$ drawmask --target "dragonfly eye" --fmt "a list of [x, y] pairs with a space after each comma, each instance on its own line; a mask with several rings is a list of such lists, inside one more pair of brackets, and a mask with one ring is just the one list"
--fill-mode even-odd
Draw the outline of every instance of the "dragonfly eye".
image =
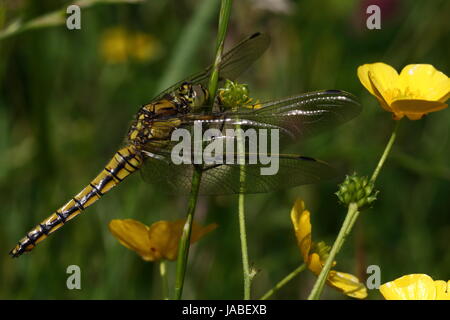
[[182, 95], [188, 96], [191, 90], [191, 85], [190, 87], [189, 83], [185, 82], [180, 86], [179, 90], [179, 94]]
[[193, 107], [199, 107], [203, 106], [206, 102], [208, 98], [208, 93], [206, 89], [201, 85], [194, 85], [193, 87], [192, 85], [192, 90], [193, 96], [192, 94], [193, 102]]

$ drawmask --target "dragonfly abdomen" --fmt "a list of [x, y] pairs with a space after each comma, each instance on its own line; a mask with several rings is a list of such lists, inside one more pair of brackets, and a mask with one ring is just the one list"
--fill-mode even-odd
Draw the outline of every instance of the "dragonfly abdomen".
[[99, 175], [93, 180], [79, 193], [64, 205], [35, 227], [23, 238], [19, 242], [16, 246], [10, 253], [13, 257], [17, 257], [24, 253], [32, 250], [35, 246], [49, 235], [61, 227], [68, 221], [74, 218], [89, 206], [99, 199], [107, 192], [132, 173], [139, 169], [143, 161], [142, 157], [133, 146], [128, 146], [117, 151], [113, 158], [108, 163]]

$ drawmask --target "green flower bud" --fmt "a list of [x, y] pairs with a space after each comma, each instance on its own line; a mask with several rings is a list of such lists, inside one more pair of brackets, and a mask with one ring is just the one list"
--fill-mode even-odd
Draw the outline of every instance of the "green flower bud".
[[253, 100], [249, 96], [249, 92], [247, 84], [241, 84], [228, 80], [227, 79], [223, 88], [218, 89], [218, 97], [221, 104], [227, 108], [235, 108], [248, 104]]
[[349, 176], [346, 176], [345, 180], [339, 185], [339, 190], [335, 193], [341, 203], [347, 206], [353, 202], [357, 204], [359, 209], [363, 209], [369, 207], [377, 198], [376, 197], [379, 192], [374, 190], [374, 184], [366, 177], [359, 177], [355, 173]]

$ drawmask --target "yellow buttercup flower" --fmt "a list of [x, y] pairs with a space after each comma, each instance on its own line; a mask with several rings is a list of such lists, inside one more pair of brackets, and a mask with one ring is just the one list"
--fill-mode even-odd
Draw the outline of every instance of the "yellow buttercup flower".
[[386, 300], [450, 300], [450, 281], [446, 282], [441, 280], [434, 280], [429, 276], [425, 274], [409, 274], [392, 281], [384, 284], [379, 289]]
[[128, 59], [127, 48], [127, 38], [125, 29], [121, 28], [112, 28], [105, 31], [102, 36], [100, 43], [100, 52], [105, 61], [109, 63], [119, 63], [124, 62]]
[[[158, 221], [149, 226], [132, 219], [123, 219], [125, 220], [116, 219], [109, 222], [109, 228], [111, 232], [119, 241], [123, 245], [129, 249], [134, 251], [142, 257], [146, 261], [157, 261], [162, 259], [175, 260], [177, 256], [178, 246], [185, 220], [169, 221]], [[202, 237], [216, 228], [217, 224], [211, 224], [205, 227], [200, 226], [194, 222], [191, 237], [191, 244], [197, 241]]]
[[145, 62], [154, 59], [160, 55], [161, 49], [159, 41], [151, 35], [146, 33], [129, 31], [121, 27], [115, 27], [106, 30], [101, 37], [100, 46], [100, 54], [107, 63], [114, 64], [126, 62], [128, 60], [132, 59], [141, 62]]
[[368, 91], [377, 98], [383, 108], [387, 111], [392, 112], [395, 120], [399, 120], [405, 116], [412, 120], [417, 120], [426, 114], [447, 108], [448, 105], [445, 103], [450, 96], [450, 79], [443, 73], [435, 69], [432, 65], [426, 64], [413, 64], [405, 66], [399, 75], [395, 69], [388, 65], [380, 62], [379, 63], [365, 64], [358, 68], [357, 74], [361, 82]]
[[[325, 263], [329, 249], [323, 242], [315, 243], [312, 240], [311, 234], [312, 228], [310, 221], [310, 212], [305, 209], [305, 203], [301, 200], [297, 200], [294, 205], [291, 211], [291, 218], [294, 228], [298, 245], [304, 261], [307, 266], [315, 275], [319, 275]], [[327, 280], [327, 284], [335, 288], [348, 296], [360, 299], [363, 299], [367, 297], [367, 291], [365, 286], [360, 282], [356, 276], [347, 273], [331, 270], [329, 273]], [[336, 262], [332, 264], [335, 266]]]
[[148, 34], [142, 33], [135, 33], [129, 40], [129, 55], [135, 59], [141, 61], [148, 61], [152, 59], [157, 56], [160, 50], [160, 45], [158, 41], [152, 36]]

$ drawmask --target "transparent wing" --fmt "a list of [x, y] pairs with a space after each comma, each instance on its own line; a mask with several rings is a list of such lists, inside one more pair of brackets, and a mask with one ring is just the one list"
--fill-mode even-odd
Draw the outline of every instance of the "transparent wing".
[[[220, 72], [219, 75], [219, 82], [227, 79], [234, 80], [251, 65], [256, 60], [262, 55], [269, 46], [270, 40], [267, 35], [259, 33], [255, 33], [241, 42], [229, 51], [223, 55], [219, 67]], [[211, 65], [204, 71], [193, 75], [177, 83], [160, 93], [155, 99], [156, 100], [161, 98], [166, 94], [178, 89], [182, 84], [186, 82], [206, 85], [213, 66]]]
[[295, 139], [306, 137], [323, 131], [344, 123], [357, 116], [361, 110], [361, 106], [354, 95], [346, 92], [337, 90], [327, 90], [307, 93], [282, 99], [242, 108], [237, 112], [233, 113], [227, 113], [222, 116], [224, 123], [228, 126], [234, 126], [238, 124], [243, 128], [272, 129], [280, 129], [280, 135], [285, 135]]
[[[264, 135], [267, 142], [267, 149], [271, 150], [271, 142], [278, 142], [280, 151], [290, 143], [312, 135], [346, 122], [360, 113], [361, 106], [353, 95], [344, 91], [330, 90], [313, 92], [243, 108], [235, 112], [211, 113], [206, 112], [186, 115], [178, 118], [181, 124], [177, 129], [186, 129], [191, 140], [191, 149], [195, 140], [203, 139], [203, 132], [208, 129], [216, 129], [221, 132], [214, 139], [221, 139], [224, 145], [236, 140], [236, 136], [231, 134], [235, 133], [234, 129], [239, 125], [247, 133], [251, 133], [249, 129], [253, 129], [258, 136], [255, 141]], [[179, 141], [162, 140], [160, 145], [153, 143], [144, 149], [150, 152], [169, 156], [173, 148]], [[279, 136], [279, 140], [275, 139], [273, 130], [260, 131], [257, 129], [275, 129]], [[200, 126], [200, 135], [196, 134], [195, 126]], [[158, 121], [158, 126], [164, 125], [164, 120]], [[169, 125], [171, 119], [166, 119]]]
[[[360, 106], [355, 97], [348, 93], [340, 91], [321, 91], [265, 103], [249, 109], [243, 108], [237, 112], [191, 114], [181, 118], [181, 128], [187, 130], [187, 135], [190, 139], [188, 145], [189, 150], [195, 150], [194, 146], [195, 142], [202, 141], [205, 129], [216, 128], [219, 133], [213, 140], [220, 141], [223, 145], [222, 152], [219, 156], [225, 161], [227, 155], [231, 155], [232, 160], [237, 157], [236, 137], [227, 133], [227, 128], [234, 128], [238, 123], [243, 129], [256, 128], [276, 128], [287, 137], [296, 138], [303, 137], [344, 122], [357, 115], [360, 110]], [[246, 163], [245, 170], [246, 178], [245, 193], [259, 193], [306, 184], [316, 183], [334, 176], [334, 170], [324, 162], [310, 158], [293, 155], [279, 154], [278, 171], [273, 175], [263, 175], [261, 169], [269, 167], [267, 165]], [[180, 141], [166, 141], [164, 146], [157, 150], [149, 148], [148, 151], [161, 155], [164, 160], [148, 158], [142, 170], [144, 180], [158, 185], [175, 193], [189, 193], [193, 170], [193, 165], [176, 165], [172, 162], [171, 153], [174, 147]], [[200, 188], [200, 194], [227, 194], [238, 193], [240, 189], [239, 178], [240, 170], [239, 162], [235, 160], [222, 165], [207, 165], [204, 171]], [[248, 140], [245, 145], [247, 152], [259, 142]], [[226, 145], [231, 140], [235, 146], [233, 151], [229, 151]], [[200, 134], [195, 135], [195, 125], [201, 125]], [[246, 157], [250, 157], [253, 153], [247, 153]], [[255, 149], [258, 156], [259, 149]], [[272, 150], [270, 146], [266, 150]]]
[[[334, 177], [336, 173], [334, 169], [324, 162], [311, 158], [294, 155], [279, 155], [278, 172], [274, 175], [261, 175], [261, 169], [269, 166], [267, 165], [255, 164], [248, 164], [244, 167], [246, 176], [244, 188], [244, 193], [263, 193], [275, 190], [289, 188], [300, 185], [318, 183], [324, 180]], [[189, 194], [191, 187], [192, 175], [194, 170], [193, 165], [184, 164], [178, 165], [173, 164], [170, 160], [166, 161], [152, 158], [148, 158], [141, 170], [141, 175], [146, 182], [158, 185], [161, 190], [165, 190], [174, 194]], [[224, 164], [206, 167], [203, 171], [199, 192], [203, 195], [237, 194], [240, 190], [240, 166], [237, 164]]]

